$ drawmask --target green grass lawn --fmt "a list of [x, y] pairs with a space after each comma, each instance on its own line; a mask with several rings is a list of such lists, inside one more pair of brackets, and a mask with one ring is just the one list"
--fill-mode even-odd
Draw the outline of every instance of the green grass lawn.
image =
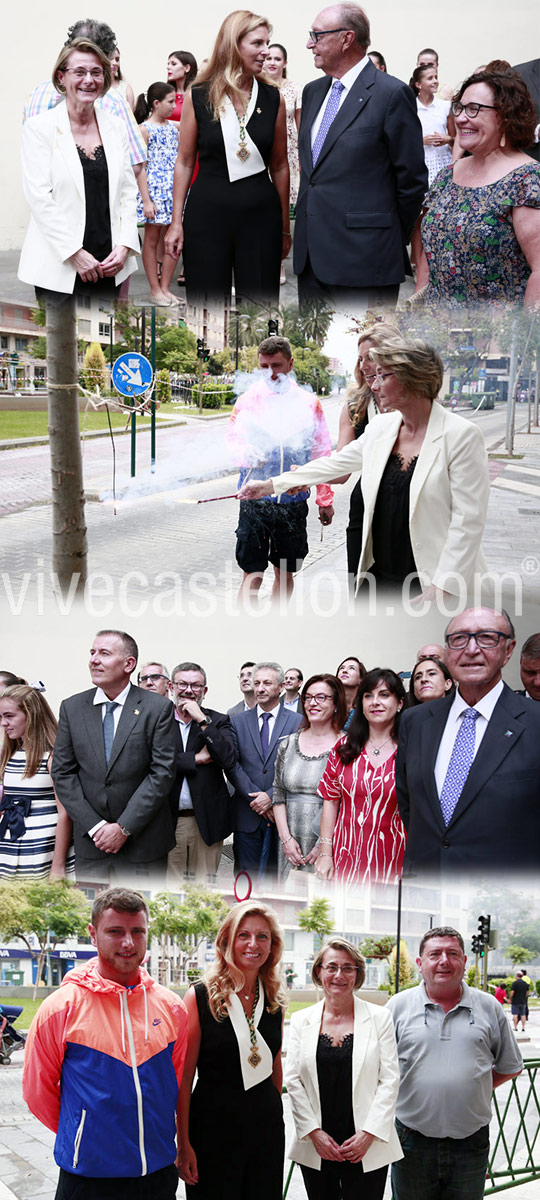
[[[46, 411], [40, 412], [29, 411], [25, 412], [8, 410], [0, 412], [0, 439], [40, 436], [48, 436], [48, 417]], [[80, 428], [86, 432], [108, 429], [107, 413], [103, 412], [80, 412]], [[128, 413], [110, 412], [111, 424], [115, 431], [125, 427], [128, 417]], [[137, 430], [150, 428], [150, 417], [137, 417]]]
[[[27, 1030], [29, 1027], [45, 996], [34, 1000], [28, 998], [24, 998], [13, 997], [5, 998], [5, 1003], [10, 1005], [23, 1007], [23, 1011], [15, 1024], [15, 1028], [21, 1030]], [[2, 997], [0, 992], [0, 1005], [2, 1001]]]

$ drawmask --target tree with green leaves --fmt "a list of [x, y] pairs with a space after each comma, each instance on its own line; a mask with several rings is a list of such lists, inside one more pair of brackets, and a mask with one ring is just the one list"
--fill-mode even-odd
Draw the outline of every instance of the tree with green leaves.
[[369, 937], [362, 942], [359, 948], [360, 952], [365, 958], [388, 959], [396, 944], [396, 938], [392, 935], [383, 935], [376, 939]]
[[[73, 884], [64, 879], [55, 881], [35, 880], [21, 880], [0, 884], [0, 935], [7, 940], [19, 939], [24, 943], [37, 963], [36, 983], [34, 989], [34, 1000], [42, 977], [46, 953], [68, 938], [86, 935], [90, 915], [90, 905], [83, 893]], [[31, 939], [33, 934], [38, 943], [38, 950]]]
[[94, 342], [89, 345], [85, 353], [82, 371], [82, 381], [85, 388], [92, 392], [99, 391], [99, 394], [103, 394], [107, 387], [107, 366], [104, 353], [99, 343]]
[[315, 897], [306, 908], [298, 913], [298, 924], [302, 930], [313, 933], [318, 941], [317, 950], [322, 943], [324, 939], [329, 937], [335, 927], [335, 923], [331, 914], [331, 908], [329, 900], [323, 897]]
[[525, 964], [535, 957], [530, 948], [515, 944], [511, 944], [506, 947], [504, 953], [510, 960], [514, 969], [518, 966]]
[[[400, 940], [399, 977], [399, 990], [403, 990], [412, 986], [417, 982], [417, 978], [416, 969], [412, 961], [405, 941]], [[397, 947], [395, 944], [389, 957], [388, 978], [391, 993], [394, 994], [396, 989], [396, 969]]]
[[162, 969], [167, 966], [168, 979], [172, 985], [181, 984], [186, 963], [196, 956], [199, 947], [203, 941], [214, 939], [222, 922], [229, 911], [229, 907], [219, 892], [208, 889], [201, 885], [188, 885], [182, 898], [170, 892], [159, 893], [150, 903], [150, 917], [149, 936], [160, 939]]
[[161, 333], [160, 338], [156, 342], [156, 369], [166, 368], [179, 373], [186, 372], [196, 372], [198, 366], [196, 337], [187, 327], [177, 326], [170, 326]]

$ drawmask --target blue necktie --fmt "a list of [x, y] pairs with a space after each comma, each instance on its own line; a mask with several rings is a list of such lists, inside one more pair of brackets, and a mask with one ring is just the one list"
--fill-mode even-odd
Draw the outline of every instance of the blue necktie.
[[480, 714], [473, 708], [467, 708], [463, 714], [461, 725], [456, 736], [440, 797], [441, 808], [445, 824], [448, 825], [459, 800], [473, 761], [474, 756], [476, 728], [475, 723]]
[[315, 166], [321, 151], [329, 129], [335, 118], [339, 108], [341, 93], [344, 87], [340, 80], [334, 80], [329, 96], [327, 104], [323, 114], [322, 121], [312, 147], [312, 160], [313, 166]]
[[267, 756], [269, 744], [269, 723], [271, 714], [265, 711], [262, 715], [261, 740], [261, 746], [263, 754], [263, 758]]
[[114, 719], [114, 711], [118, 705], [116, 701], [105, 701], [106, 712], [103, 722], [103, 731], [105, 755], [107, 765], [109, 764], [115, 732]]

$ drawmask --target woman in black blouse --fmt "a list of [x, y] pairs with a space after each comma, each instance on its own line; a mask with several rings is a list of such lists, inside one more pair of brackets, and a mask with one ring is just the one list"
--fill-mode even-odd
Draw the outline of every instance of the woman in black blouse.
[[[266, 18], [244, 10], [232, 13], [224, 20], [208, 63], [184, 101], [174, 185], [173, 218], [165, 243], [167, 252], [177, 257], [183, 247], [188, 300], [230, 297], [233, 272], [237, 298], [269, 303], [278, 301], [281, 259], [290, 251], [289, 212], [289, 180], [285, 103], [277, 87], [262, 78], [271, 30]], [[188, 193], [198, 153], [199, 173]]]

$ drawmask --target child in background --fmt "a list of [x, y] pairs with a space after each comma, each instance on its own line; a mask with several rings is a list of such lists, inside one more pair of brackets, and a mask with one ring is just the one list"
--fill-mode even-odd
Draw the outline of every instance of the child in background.
[[175, 90], [172, 84], [157, 81], [149, 87], [147, 95], [141, 94], [138, 98], [135, 109], [135, 115], [148, 148], [148, 156], [146, 167], [139, 177], [138, 222], [146, 225], [142, 255], [143, 264], [150, 286], [152, 302], [157, 305], [168, 306], [179, 301], [170, 291], [170, 282], [176, 266], [176, 261], [171, 255], [165, 255], [163, 263], [158, 265], [158, 245], [162, 231], [170, 225], [172, 216], [173, 177], [178, 147], [178, 124], [170, 119], [175, 106]]
[[[428, 182], [430, 187], [441, 169], [452, 161], [452, 147], [456, 132], [453, 117], [450, 110], [451, 102], [437, 97], [438, 83], [438, 75], [436, 65], [429, 64], [416, 67], [410, 81], [410, 85], [416, 95], [418, 115], [422, 125], [425, 162], [428, 170]], [[411, 239], [412, 260], [415, 265], [420, 261], [422, 248], [421, 233], [421, 221], [425, 211], [422, 211], [414, 229]]]

